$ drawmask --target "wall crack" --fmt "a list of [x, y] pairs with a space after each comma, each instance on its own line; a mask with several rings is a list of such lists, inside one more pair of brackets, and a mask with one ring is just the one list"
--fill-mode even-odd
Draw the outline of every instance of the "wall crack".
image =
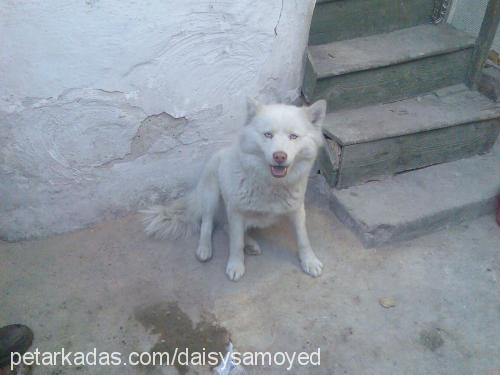
[[282, 15], [282, 13], [284, 5], [284, 0], [281, 0], [281, 7], [278, 19], [276, 24], [274, 28], [275, 37], [276, 36], [278, 35], [277, 30], [278, 26], [279, 26]]

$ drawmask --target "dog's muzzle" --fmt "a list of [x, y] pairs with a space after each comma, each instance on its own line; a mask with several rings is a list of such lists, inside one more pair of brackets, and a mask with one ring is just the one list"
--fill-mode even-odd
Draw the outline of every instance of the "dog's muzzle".
[[288, 166], [272, 165], [270, 167], [272, 176], [277, 178], [281, 178], [286, 176], [288, 168]]

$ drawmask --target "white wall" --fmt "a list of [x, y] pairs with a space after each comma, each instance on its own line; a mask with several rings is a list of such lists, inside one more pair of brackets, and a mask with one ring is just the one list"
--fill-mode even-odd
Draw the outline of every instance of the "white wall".
[[[452, 0], [450, 12], [447, 20], [456, 28], [467, 32], [477, 37], [479, 33], [483, 19], [489, 0]], [[497, 32], [492, 45], [492, 49], [500, 52], [500, 28]]]
[[212, 153], [232, 140], [244, 117], [246, 96], [257, 96], [269, 100], [292, 101], [299, 95], [303, 58], [314, 0], [64, 0], [0, 0], [0, 236], [10, 240], [40, 236], [79, 228], [115, 214], [119, 214], [177, 194], [192, 183], [202, 163]]

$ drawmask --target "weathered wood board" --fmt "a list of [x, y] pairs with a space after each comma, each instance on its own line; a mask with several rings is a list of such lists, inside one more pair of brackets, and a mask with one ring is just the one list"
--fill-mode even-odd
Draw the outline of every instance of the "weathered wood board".
[[476, 122], [396, 137], [382, 139], [370, 142], [354, 144], [341, 147], [341, 154], [336, 187], [343, 188], [369, 181], [375, 180], [401, 172], [469, 157], [474, 155], [488, 152], [494, 143], [500, 130], [500, 119], [493, 119], [480, 122]]
[[447, 24], [438, 25], [426, 24], [382, 34], [308, 47], [308, 56], [311, 60], [315, 73], [320, 79], [365, 70], [373, 69], [391, 65], [398, 64], [431, 56], [454, 52], [475, 46], [475, 37], [465, 32], [458, 30]]
[[496, 34], [497, 34], [498, 25], [500, 20], [500, 1], [496, 0], [489, 0], [488, 4], [474, 51], [471, 59], [467, 78], [467, 82], [470, 87], [475, 88], [477, 85], [481, 76], [481, 72]]
[[312, 101], [322, 98], [327, 100], [329, 111], [347, 108], [354, 108], [376, 103], [390, 102], [414, 96], [443, 87], [465, 82], [468, 60], [471, 54], [471, 48], [442, 55], [428, 57], [403, 63], [370, 70], [366, 70], [319, 80], [314, 85], [306, 83], [306, 87], [314, 87], [314, 92], [305, 90], [304, 94], [307, 100]]
[[465, 84], [459, 84], [434, 91], [418, 97], [390, 103], [373, 105], [357, 109], [348, 109], [327, 114], [324, 122], [323, 131], [328, 137], [335, 140], [342, 146], [359, 143], [363, 143], [410, 134], [450, 127], [459, 124], [464, 124], [494, 119], [500, 117], [500, 106], [479, 93], [479, 92], [468, 89]]
[[430, 22], [434, 4], [434, 0], [335, 0], [333, 1], [318, 1], [313, 14], [309, 40], [309, 44], [313, 45], [348, 39], [396, 30]]
[[317, 162], [321, 173], [324, 177], [328, 184], [333, 188], [337, 183], [337, 178], [340, 159], [340, 155], [341, 147], [335, 141], [325, 137], [324, 147], [321, 148], [318, 155]]

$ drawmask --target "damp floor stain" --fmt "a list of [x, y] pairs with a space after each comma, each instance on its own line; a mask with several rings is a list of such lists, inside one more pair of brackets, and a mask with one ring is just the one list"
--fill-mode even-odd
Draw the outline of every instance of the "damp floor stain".
[[[189, 353], [203, 353], [216, 352], [223, 356], [226, 352], [226, 348], [230, 338], [229, 332], [223, 327], [219, 325], [214, 316], [204, 316], [200, 321], [195, 324], [184, 311], [180, 309], [176, 302], [164, 302], [138, 308], [134, 312], [135, 319], [152, 334], [159, 335], [157, 343], [150, 350], [150, 352], [159, 352], [168, 353], [170, 358], [172, 358], [176, 349], [178, 353], [189, 350]], [[174, 363], [180, 374], [186, 374], [189, 367]]]
[[441, 329], [435, 328], [431, 329], [427, 329], [420, 332], [419, 340], [420, 344], [429, 350], [433, 352], [440, 348], [444, 344], [444, 340], [441, 335], [440, 330]]

